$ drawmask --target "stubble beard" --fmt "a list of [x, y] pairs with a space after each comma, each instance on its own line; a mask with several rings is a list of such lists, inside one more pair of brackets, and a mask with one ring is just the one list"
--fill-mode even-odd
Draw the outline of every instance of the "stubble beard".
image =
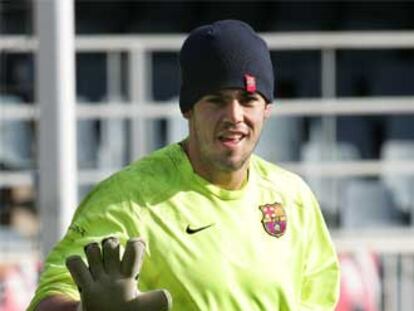
[[228, 150], [223, 153], [216, 154], [207, 146], [202, 147], [200, 151], [202, 155], [202, 161], [208, 166], [224, 173], [231, 173], [239, 170], [247, 166], [251, 156], [255, 150], [258, 140], [254, 144], [253, 148], [246, 151], [237, 158], [239, 159], [233, 159], [233, 151]]
[[223, 154], [215, 156], [213, 159], [214, 166], [216, 166], [220, 171], [228, 173], [234, 172], [239, 170], [244, 167], [247, 163], [251, 155], [252, 151], [242, 155], [239, 160], [233, 160], [232, 157], [232, 151], [228, 151], [223, 156]]
[[[261, 134], [261, 130], [252, 148], [242, 154], [239, 160], [235, 161], [232, 159], [232, 155], [233, 151], [229, 150], [226, 152], [219, 154], [215, 154], [214, 149], [214, 145], [204, 144], [202, 142], [201, 136], [197, 128], [194, 128], [195, 137], [198, 147], [199, 156], [200, 162], [204, 164], [204, 167], [208, 167], [212, 170], [216, 170], [220, 171], [224, 173], [230, 173], [235, 172], [247, 166], [251, 156], [253, 153], [259, 141]], [[248, 139], [246, 136], [244, 139]]]

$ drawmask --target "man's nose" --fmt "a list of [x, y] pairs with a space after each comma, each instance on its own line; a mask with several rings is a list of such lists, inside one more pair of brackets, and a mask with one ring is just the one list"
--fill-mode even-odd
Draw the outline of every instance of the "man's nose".
[[243, 107], [238, 100], [235, 99], [231, 101], [226, 104], [225, 109], [225, 118], [226, 120], [235, 124], [240, 122], [243, 121], [244, 115], [244, 111]]

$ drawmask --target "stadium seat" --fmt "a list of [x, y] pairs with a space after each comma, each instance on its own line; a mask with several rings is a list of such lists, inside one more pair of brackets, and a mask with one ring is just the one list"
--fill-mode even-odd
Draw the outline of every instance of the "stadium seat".
[[377, 228], [399, 226], [404, 223], [402, 215], [395, 207], [390, 193], [382, 182], [377, 180], [354, 179], [347, 182], [343, 192], [343, 199], [341, 199], [341, 226], [346, 229]]
[[[122, 119], [113, 119], [102, 120], [100, 123], [100, 143], [98, 149], [98, 168], [103, 169], [115, 169], [120, 168], [127, 164], [128, 158], [126, 141], [127, 133], [127, 122]], [[122, 102], [124, 98], [116, 96], [105, 98], [102, 99], [102, 103], [109, 102]]]
[[[0, 122], [0, 165], [10, 169], [27, 169], [31, 167], [34, 161], [32, 152], [33, 136], [33, 130], [29, 121], [23, 120], [4, 120]], [[0, 95], [0, 107], [11, 106], [21, 106], [25, 105], [19, 97], [11, 95]]]
[[381, 157], [384, 163], [381, 177], [386, 187], [392, 194], [394, 203], [403, 211], [412, 215], [414, 208], [414, 174], [397, 173], [392, 171], [393, 162], [401, 160], [405, 160], [414, 161], [414, 141], [404, 140], [392, 140], [384, 142], [381, 152]]
[[327, 161], [337, 161], [354, 160], [359, 158], [359, 153], [355, 146], [347, 143], [337, 143], [334, 145], [329, 147], [329, 155], [324, 154], [324, 149], [326, 149], [319, 140], [312, 140], [302, 146], [301, 157], [305, 167], [304, 176], [309, 185], [314, 192], [319, 202], [322, 209], [326, 216], [338, 217], [339, 199], [339, 191], [344, 188], [347, 178], [324, 177], [311, 175], [306, 173], [306, 166]]
[[[95, 120], [85, 119], [87, 120], [77, 120], [77, 126], [76, 130], [77, 134], [77, 158], [78, 168], [83, 169], [91, 169], [97, 167], [97, 156], [99, 143], [100, 139], [98, 129], [98, 125], [99, 121]], [[81, 105], [87, 102], [86, 98], [82, 97], [77, 97], [77, 104]]]
[[264, 127], [261, 138], [256, 148], [256, 153], [271, 162], [275, 163], [283, 161], [296, 161], [299, 159], [300, 151], [302, 127], [303, 120], [299, 118], [285, 117], [272, 117], [267, 122]]

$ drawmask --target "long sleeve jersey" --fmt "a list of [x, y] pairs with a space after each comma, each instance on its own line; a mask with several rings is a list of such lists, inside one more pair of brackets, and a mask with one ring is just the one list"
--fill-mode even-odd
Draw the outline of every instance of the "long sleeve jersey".
[[90, 242], [99, 242], [110, 235], [119, 238], [123, 246], [130, 237], [143, 237], [147, 243], [146, 253], [138, 284], [140, 291], [162, 288], [166, 289], [172, 294], [174, 311], [271, 311], [334, 310], [339, 290], [339, 272], [337, 256], [316, 199], [306, 184], [300, 177], [254, 155], [250, 158], [247, 182], [238, 190], [225, 190], [208, 182], [194, 172], [189, 160], [179, 144], [172, 144], [128, 166], [96, 186], [77, 209], [67, 233], [48, 255], [38, 288], [28, 310], [33, 310], [39, 301], [50, 295], [63, 295], [79, 300], [79, 293], [65, 265], [65, 258], [76, 253], [84, 258], [83, 247]]

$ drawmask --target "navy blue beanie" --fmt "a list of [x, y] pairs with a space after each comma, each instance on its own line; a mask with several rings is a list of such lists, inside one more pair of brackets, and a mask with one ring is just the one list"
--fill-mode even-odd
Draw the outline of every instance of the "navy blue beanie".
[[222, 20], [212, 24], [199, 27], [192, 31], [182, 46], [179, 57], [180, 61], [182, 80], [179, 100], [180, 108], [183, 113], [191, 109], [196, 102], [204, 96], [225, 88], [243, 88], [250, 92], [258, 91], [270, 104], [273, 100], [274, 86], [274, 79], [273, 68], [267, 44], [255, 32], [248, 24], [235, 20]]

